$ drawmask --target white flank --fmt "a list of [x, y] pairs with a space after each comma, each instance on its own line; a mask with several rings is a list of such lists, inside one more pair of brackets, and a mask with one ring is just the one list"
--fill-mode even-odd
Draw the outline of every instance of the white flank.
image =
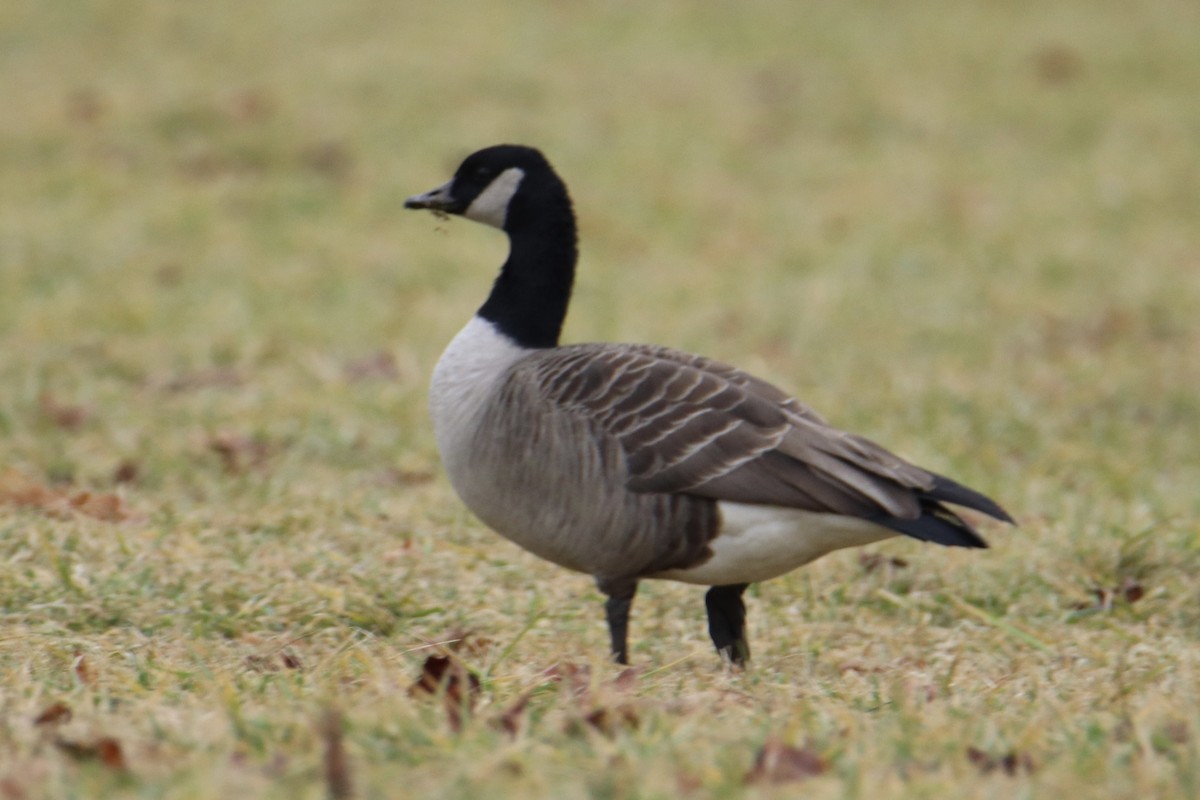
[[504, 227], [509, 203], [516, 192], [525, 174], [520, 168], [510, 167], [497, 176], [476, 198], [464, 212], [465, 217], [500, 229]]
[[858, 518], [770, 506], [719, 502], [722, 521], [720, 534], [710, 543], [714, 555], [707, 561], [690, 569], [668, 571], [651, 577], [704, 585], [722, 585], [761, 582], [789, 572], [834, 550], [867, 544], [896, 536], [895, 532]]

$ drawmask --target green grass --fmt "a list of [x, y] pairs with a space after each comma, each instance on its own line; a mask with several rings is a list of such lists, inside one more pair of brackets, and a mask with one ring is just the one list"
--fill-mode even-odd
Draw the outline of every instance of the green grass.
[[[734, 797], [1192, 797], [1200, 793], [1200, 321], [1200, 55], [1195, 2], [933, 3], [288, 3], [4, 3], [0, 13], [0, 512], [0, 797], [325, 797], [340, 768], [359, 797]], [[401, 211], [403, 197], [440, 183], [466, 152], [502, 140], [540, 145], [573, 187], [583, 238], [582, 272], [566, 338], [663, 342], [737, 362], [792, 390], [838, 423], [996, 496], [1021, 520], [1021, 528], [986, 527], [993, 550], [967, 553], [896, 540], [871, 550], [908, 565], [867, 571], [852, 550], [755, 589], [750, 599], [753, 669], [727, 674], [707, 644], [700, 591], [679, 584], [644, 584], [633, 617], [634, 679], [607, 663], [600, 597], [585, 577], [566, 574], [504, 543], [464, 512], [441, 475], [423, 403], [427, 377], [442, 347], [480, 302], [505, 246], [492, 230]], [[468, 630], [474, 643], [456, 655], [481, 681], [473, 712], [455, 727], [443, 703], [411, 692], [427, 656]], [[807, 749], [826, 769], [802, 784], [744, 786], [757, 754], [769, 740]], [[328, 710], [339, 714], [345, 760], [330, 768]], [[497, 721], [525, 700], [511, 735]], [[34, 722], [59, 702], [71, 718]]]

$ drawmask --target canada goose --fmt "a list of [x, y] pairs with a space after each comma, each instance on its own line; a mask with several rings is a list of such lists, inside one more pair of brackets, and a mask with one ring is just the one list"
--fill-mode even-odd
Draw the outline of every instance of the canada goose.
[[405, 207], [459, 215], [501, 229], [508, 235], [511, 250], [484, 304], [445, 349], [433, 373], [429, 399], [435, 436], [450, 482], [467, 506], [489, 527], [532, 553], [564, 567], [592, 575], [603, 594], [615, 660], [628, 664], [627, 623], [639, 579], [658, 578], [710, 586], [705, 598], [710, 634], [717, 651], [737, 665], [749, 659], [742, 594], [749, 584], [779, 576], [834, 550], [871, 543], [900, 534], [945, 545], [979, 548], [988, 546], [971, 526], [943, 504], [951, 502], [1011, 523], [1008, 513], [983, 494], [907, 462], [867, 439], [840, 431], [781, 389], [724, 363], [662, 347], [625, 344], [558, 344], [569, 303], [577, 258], [576, 221], [565, 185], [538, 149], [502, 144], [469, 155], [446, 184], [406, 200]]

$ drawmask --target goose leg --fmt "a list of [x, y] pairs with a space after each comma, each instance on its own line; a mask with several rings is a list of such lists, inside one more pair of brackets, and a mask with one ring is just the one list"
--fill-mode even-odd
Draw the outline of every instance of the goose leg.
[[637, 587], [637, 580], [624, 580], [610, 581], [597, 579], [597, 584], [601, 591], [607, 595], [605, 606], [606, 616], [611, 638], [612, 655], [617, 664], [628, 665], [628, 624], [631, 607]]
[[717, 651], [734, 665], [744, 666], [751, 656], [745, 633], [745, 621], [746, 611], [742, 596], [748, 584], [713, 586], [705, 595], [710, 635]]

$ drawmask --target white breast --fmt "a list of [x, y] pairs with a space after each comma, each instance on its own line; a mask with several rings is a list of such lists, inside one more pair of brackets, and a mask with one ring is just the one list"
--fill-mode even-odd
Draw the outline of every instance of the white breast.
[[475, 315], [453, 339], [442, 354], [434, 370], [429, 395], [429, 403], [436, 441], [451, 482], [462, 496], [469, 477], [469, 466], [472, 460], [472, 440], [487, 406], [511, 365], [528, 352], [498, 331], [491, 322]]

